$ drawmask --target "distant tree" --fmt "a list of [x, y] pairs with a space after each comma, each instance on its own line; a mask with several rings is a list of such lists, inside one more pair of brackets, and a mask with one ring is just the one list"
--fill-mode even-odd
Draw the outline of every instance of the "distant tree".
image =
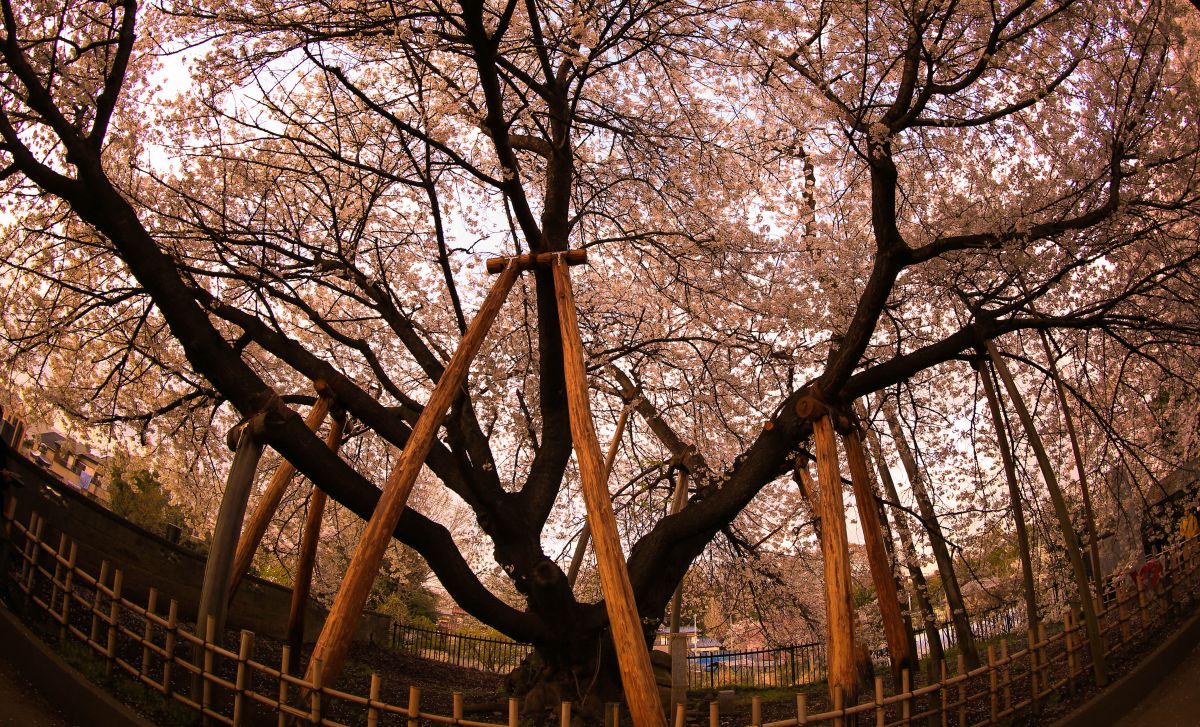
[[128, 469], [122, 464], [116, 464], [108, 471], [110, 507], [114, 513], [149, 530], [161, 534], [165, 525], [183, 526], [184, 515], [180, 507], [172, 503], [162, 483], [154, 472], [143, 469]]

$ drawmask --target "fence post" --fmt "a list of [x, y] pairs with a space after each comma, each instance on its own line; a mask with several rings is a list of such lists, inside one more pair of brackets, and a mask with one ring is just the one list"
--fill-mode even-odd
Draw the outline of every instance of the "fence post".
[[709, 711], [709, 727], [720, 727], [719, 712], [719, 703], [715, 700], [710, 702]]
[[31, 512], [29, 527], [26, 532], [26, 540], [24, 562], [22, 566], [22, 576], [24, 596], [22, 600], [22, 608], [27, 614], [32, 603], [41, 548], [41, 537], [44, 526], [44, 520], [35, 512]]
[[1034, 715], [1039, 713], [1039, 694], [1038, 679], [1039, 673], [1038, 664], [1037, 635], [1038, 631], [1037, 627], [1038, 623], [1036, 620], [1028, 629], [1028, 647], [1027, 652], [1028, 656], [1031, 699], [1031, 711]]
[[323, 664], [321, 659], [313, 659], [310, 665], [310, 670], [312, 674], [312, 685], [310, 693], [310, 720], [315, 725], [320, 725], [323, 718], [322, 714], [323, 712], [322, 694], [323, 684]]
[[996, 652], [994, 644], [989, 644], [987, 648], [987, 661], [989, 681], [989, 695], [990, 717], [991, 722], [994, 723], [998, 720], [998, 676], [996, 662]]
[[942, 659], [939, 665], [939, 679], [940, 713], [940, 720], [942, 727], [948, 727], [948, 696], [947, 689], [948, 671], [946, 661]]
[[201, 645], [202, 651], [200, 678], [202, 724], [209, 724], [207, 713], [211, 708], [212, 685], [208, 677], [213, 671], [214, 653], [211, 648], [215, 637], [216, 623], [214, 617], [210, 616], [205, 619], [203, 631], [204, 637]]
[[153, 618], [156, 614], [158, 593], [157, 588], [150, 588], [146, 608], [146, 614], [142, 639], [142, 656], [139, 671], [139, 676], [148, 676], [150, 668], [150, 646], [153, 634]]
[[456, 692], [452, 692], [452, 716], [456, 724], [463, 719], [463, 714], [464, 710], [463, 705], [463, 696], [461, 692], [454, 691]]
[[93, 645], [99, 647], [100, 613], [100, 604], [105, 581], [108, 580], [111, 566], [108, 560], [104, 559], [101, 563], [100, 573], [96, 581], [95, 586], [91, 611], [92, 616], [91, 621], [91, 627], [89, 633], [89, 642]]
[[178, 628], [178, 602], [171, 598], [169, 605], [167, 621], [167, 631], [164, 646], [163, 681], [164, 706], [169, 704], [173, 690], [171, 684], [171, 678], [175, 657]]
[[419, 727], [419, 713], [421, 690], [417, 687], [410, 687], [409, 696], [408, 712], [407, 727]]
[[957, 657], [957, 665], [956, 663], [957, 676], [961, 678], [957, 691], [958, 703], [958, 724], [964, 726], [967, 724], [966, 719], [966, 703], [967, 683], [966, 678], [967, 672], [964, 654], [960, 651]]
[[119, 616], [123, 577], [123, 571], [115, 568], [112, 588], [110, 592], [110, 603], [107, 634], [106, 662], [106, 675], [111, 676], [115, 665], [117, 640], [119, 629]]
[[834, 727], [844, 727], [845, 721], [842, 714], [843, 708], [843, 693], [840, 686], [835, 686], [833, 690], [833, 710], [837, 713], [834, 719]]
[[912, 699], [911, 672], [906, 668], [901, 671], [901, 688], [903, 696], [901, 704], [901, 713], [903, 724], [907, 727], [911, 724], [911, 703]]
[[377, 706], [379, 702], [381, 685], [381, 680], [376, 672], [372, 672], [371, 674], [368, 698], [368, 706], [367, 727], [378, 727], [379, 719], [379, 711]]
[[286, 727], [287, 721], [283, 708], [288, 703], [288, 683], [286, 677], [288, 676], [290, 659], [290, 646], [286, 644], [282, 646], [281, 655], [281, 661], [279, 673], [279, 680], [277, 706], [277, 727]]
[[1118, 619], [1120, 634], [1120, 640], [1121, 646], [1125, 646], [1129, 642], [1130, 638], [1129, 616], [1126, 607], [1128, 601], [1129, 588], [1124, 589], [1118, 588], [1116, 594], [1118, 610]]
[[1003, 664], [1003, 703], [1005, 712], [1011, 708], [1011, 688], [1012, 680], [1007, 638], [1000, 641], [1000, 657]]
[[65, 641], [68, 633], [71, 602], [74, 597], [74, 578], [76, 570], [78, 545], [73, 539], [70, 544], [64, 588], [61, 618], [60, 641]]
[[247, 662], [251, 657], [254, 646], [254, 634], [247, 630], [241, 630], [235, 684], [235, 692], [233, 714], [233, 727], [239, 727], [243, 724], [245, 708], [245, 694], [250, 675]]
[[508, 727], [518, 727], [519, 721], [519, 704], [517, 698], [510, 698], [508, 706]]
[[[9, 575], [8, 565], [10, 554], [10, 550], [13, 546], [12, 540], [15, 527], [15, 517], [17, 502], [16, 496], [9, 494], [3, 501], [2, 530], [0, 534], [0, 579], [7, 579]], [[4, 589], [7, 593], [7, 584]]]
[[52, 551], [53, 571], [51, 578], [51, 592], [47, 607], [47, 613], [57, 620], [58, 612], [57, 604], [61, 589], [61, 585], [65, 579], [62, 572], [64, 560], [64, 553], [67, 549], [68, 540], [65, 533], [61, 533], [57, 550]]
[[1064, 642], [1067, 659], [1067, 679], [1068, 691], [1071, 697], [1075, 697], [1075, 681], [1076, 665], [1074, 649], [1074, 636], [1072, 632], [1074, 624], [1074, 616], [1069, 608], [1063, 619]]
[[797, 721], [798, 725], [806, 725], [808, 720], [807, 715], [806, 694], [802, 693], [796, 693], [796, 705]]
[[1139, 625], [1144, 631], [1149, 625], [1149, 621], [1146, 614], [1147, 611], [1146, 604], [1147, 599], [1143, 581], [1139, 572], [1135, 581], [1137, 590], [1137, 596], [1139, 620]]
[[762, 719], [761, 712], [762, 712], [761, 697], [757, 694], [752, 696], [751, 713], [751, 724], [754, 727], [761, 727], [762, 723]]
[[571, 723], [571, 719], [572, 705], [570, 701], [563, 700], [560, 704], [560, 727], [570, 727]]
[[1039, 665], [1041, 669], [1041, 674], [1039, 678], [1039, 683], [1046, 692], [1049, 692], [1052, 676], [1050, 673], [1050, 663], [1048, 642], [1045, 623], [1039, 620], [1038, 629], [1039, 643], [1044, 650], [1039, 657]]
[[876, 676], [874, 682], [874, 699], [875, 709], [876, 727], [884, 727], [885, 723], [885, 711], [883, 703], [884, 696], [883, 693], [883, 681], [881, 677]]

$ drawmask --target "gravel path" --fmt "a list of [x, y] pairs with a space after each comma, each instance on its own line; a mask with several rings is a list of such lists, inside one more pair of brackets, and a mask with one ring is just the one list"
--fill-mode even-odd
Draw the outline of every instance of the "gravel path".
[[1147, 694], [1137, 707], [1116, 723], [1116, 727], [1194, 727], [1200, 723], [1200, 646], [1197, 646], [1155, 689]]
[[5, 649], [0, 646], [0, 708], [0, 727], [74, 727], [65, 720], [54, 706], [23, 677], [19, 665], [11, 663]]

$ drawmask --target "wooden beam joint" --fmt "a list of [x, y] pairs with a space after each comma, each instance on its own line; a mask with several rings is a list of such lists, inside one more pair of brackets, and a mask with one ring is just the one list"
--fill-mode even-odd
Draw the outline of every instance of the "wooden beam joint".
[[855, 418], [852, 414], [842, 408], [828, 402], [821, 391], [815, 387], [811, 387], [807, 393], [796, 401], [795, 412], [802, 422], [812, 423], [828, 415], [836, 432], [841, 435], [846, 435], [857, 426]]
[[548, 269], [556, 257], [561, 257], [568, 267], [587, 263], [587, 254], [585, 249], [573, 249], [559, 252], [528, 253], [523, 255], [491, 258], [486, 261], [486, 269], [489, 274], [499, 274], [510, 262], [516, 264], [519, 270], [524, 271], [536, 269]]

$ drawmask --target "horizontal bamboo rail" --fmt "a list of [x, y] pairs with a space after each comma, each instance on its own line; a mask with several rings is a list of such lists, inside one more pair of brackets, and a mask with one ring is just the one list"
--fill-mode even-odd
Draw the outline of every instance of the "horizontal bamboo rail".
[[[123, 570], [104, 560], [97, 575], [77, 566], [78, 545], [62, 534], [54, 544], [45, 538], [45, 521], [34, 511], [26, 524], [12, 519], [13, 508], [6, 508], [4, 527], [16, 557], [13, 570], [0, 576], [12, 579], [13, 594], [44, 614], [61, 639], [82, 643], [112, 673], [122, 674], [216, 724], [243, 725], [253, 709], [275, 713], [281, 726], [292, 723], [343, 727], [331, 714], [355, 713], [373, 727], [389, 717], [415, 727], [421, 723], [486, 727], [515, 727], [522, 720], [517, 699], [509, 699], [506, 722], [495, 723], [464, 718], [461, 693], [452, 695], [454, 705], [450, 716], [421, 709], [421, 690], [411, 687], [406, 704], [393, 704], [381, 698], [381, 679], [373, 672], [367, 697], [324, 685], [318, 668], [313, 679], [288, 672], [289, 649], [284, 645], [279, 667], [255, 660], [255, 634], [242, 630], [236, 648], [222, 647], [210, 623], [201, 639], [179, 617], [178, 604], [152, 589], [144, 605], [122, 596]], [[753, 727], [854, 724], [859, 719], [888, 727], [928, 724], [931, 719], [940, 724], [974, 727], [1007, 723], [1017, 716], [1037, 713], [1052, 695], [1075, 694], [1092, 681], [1086, 634], [1074, 614], [1067, 613], [1058, 624], [1039, 624], [1025, 636], [1022, 648], [1011, 648], [1009, 637], [988, 646], [984, 665], [967, 671], [960, 659], [953, 669], [943, 662], [938, 682], [917, 687], [906, 669], [898, 693], [886, 694], [881, 678], [863, 702], [845, 707], [836, 694], [831, 710], [809, 713], [809, 694], [796, 694], [795, 717], [763, 722], [761, 702], [751, 706]], [[1200, 595], [1200, 539], [1191, 539], [1158, 555], [1153, 564], [1096, 600], [1108, 656], [1138, 644], [1171, 618], [1195, 607]], [[685, 715], [688, 724], [720, 724], [719, 704], [713, 701], [706, 715]], [[609, 705], [605, 724], [616, 724], [617, 705]], [[194, 693], [187, 687], [197, 678], [204, 688]], [[561, 708], [561, 716], [570, 719], [570, 705]], [[193, 663], [193, 649], [198, 649], [203, 657]]]

